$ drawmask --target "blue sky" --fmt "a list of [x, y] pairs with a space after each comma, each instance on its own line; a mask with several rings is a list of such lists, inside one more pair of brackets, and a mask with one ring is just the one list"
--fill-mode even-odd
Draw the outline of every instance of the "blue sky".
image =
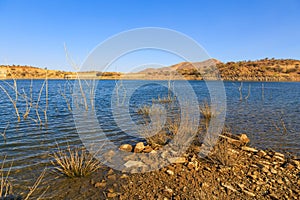
[[[223, 61], [254, 60], [267, 57], [300, 59], [300, 0], [255, 0], [191, 1], [161, 0], [135, 1], [131, 0], [123, 1], [110, 0], [96, 1], [38, 0], [0, 0], [0, 64], [14, 64], [31, 65], [41, 67], [47, 67], [53, 69], [72, 70], [65, 57], [64, 43], [66, 43], [69, 51], [76, 63], [80, 64], [94, 47], [109, 37], [123, 31], [135, 28], [148, 27], [162, 27], [176, 30], [190, 36], [206, 49], [210, 56]], [[167, 56], [162, 56], [158, 59], [154, 59], [153, 63], [159, 62], [165, 65], [172, 64], [180, 60]], [[131, 64], [128, 58], [127, 63], [123, 63], [122, 71]]]

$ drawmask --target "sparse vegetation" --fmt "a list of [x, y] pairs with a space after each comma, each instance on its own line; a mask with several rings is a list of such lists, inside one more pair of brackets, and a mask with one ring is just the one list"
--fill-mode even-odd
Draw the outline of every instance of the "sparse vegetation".
[[[20, 199], [27, 200], [31, 199], [32, 194], [36, 191], [37, 188], [40, 184], [45, 175], [46, 169], [44, 169], [42, 173], [39, 176], [34, 183], [32, 187], [30, 187], [28, 192], [26, 192], [23, 198], [21, 195], [17, 195], [13, 193], [13, 185], [11, 181], [9, 180], [9, 176], [11, 171], [12, 165], [13, 164], [11, 161], [11, 163], [8, 170], [5, 175], [4, 166], [6, 160], [6, 156], [5, 156], [3, 161], [2, 162], [0, 170], [0, 199], [3, 200], [14, 200], [14, 199], [18, 200]], [[44, 194], [47, 190], [46, 188], [46, 190], [36, 199], [40, 199]]]
[[11, 182], [9, 181], [9, 177], [11, 169], [11, 165], [7, 173], [5, 174], [4, 170], [4, 166], [6, 158], [6, 156], [2, 162], [0, 170], [0, 176], [1, 180], [0, 185], [0, 195], [1, 199], [3, 199], [7, 198], [14, 193], [11, 191], [13, 190]]
[[54, 165], [56, 170], [62, 174], [68, 177], [82, 177], [87, 176], [94, 172], [100, 168], [100, 164], [98, 160], [97, 160], [90, 154], [84, 149], [80, 148], [76, 148], [72, 149], [69, 145], [67, 149], [68, 150], [61, 150], [58, 146], [58, 151], [54, 153], [51, 155], [54, 159], [54, 160], [50, 162]]
[[210, 106], [209, 103], [205, 100], [199, 107], [200, 112], [204, 119], [205, 124], [205, 128], [208, 129], [209, 125], [210, 122], [213, 117], [215, 117], [215, 114], [217, 114], [213, 112], [211, 108], [211, 104]]
[[151, 107], [147, 105], [145, 105], [141, 106], [139, 109], [138, 107], [137, 114], [142, 115], [148, 116], [150, 113], [150, 111]]

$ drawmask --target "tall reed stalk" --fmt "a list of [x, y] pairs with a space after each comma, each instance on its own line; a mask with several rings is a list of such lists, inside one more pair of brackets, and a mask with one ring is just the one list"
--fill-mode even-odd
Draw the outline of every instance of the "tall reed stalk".
[[5, 82], [7, 85], [13, 89], [15, 97], [13, 100], [13, 98], [5, 88], [0, 84], [0, 87], [7, 96], [12, 104], [15, 110], [16, 116], [17, 114], [18, 122], [22, 121], [21, 120], [21, 119], [18, 107], [17, 108], [18, 96], [19, 96], [17, 83], [16, 79], [13, 79], [13, 85], [8, 84], [10, 83]]

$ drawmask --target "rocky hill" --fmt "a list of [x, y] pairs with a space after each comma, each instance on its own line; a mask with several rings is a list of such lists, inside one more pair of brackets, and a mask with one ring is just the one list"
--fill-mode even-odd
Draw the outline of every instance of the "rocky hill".
[[203, 62], [196, 62], [192, 63], [188, 62], [183, 62], [169, 67], [165, 67], [157, 69], [148, 69], [138, 72], [146, 77], [152, 77], [158, 79], [164, 79], [164, 77], [171, 77], [184, 78], [190, 80], [202, 80], [204, 76], [207, 79], [214, 79], [219, 76], [224, 80], [238, 80], [261, 81], [300, 81], [300, 67], [299, 69], [300, 62], [299, 60], [285, 59], [264, 59], [253, 61], [247, 61], [231, 62], [223, 63], [215, 59], [207, 60]]
[[56, 70], [50, 70], [38, 68], [36, 67], [29, 66], [11, 65], [13, 66], [5, 65], [0, 65], [0, 79], [45, 79], [46, 77], [50, 79], [64, 79], [66, 76], [74, 74], [76, 73], [71, 72], [67, 72]]
[[[80, 77], [85, 78], [108, 79], [154, 79], [159, 80], [172, 79], [201, 80], [205, 79], [208, 80], [220, 79], [225, 80], [235, 80], [239, 81], [243, 80], [254, 81], [300, 81], [300, 60], [288, 59], [270, 59], [266, 58], [261, 60], [251, 61], [244, 61], [223, 63], [215, 59], [211, 59], [201, 62], [183, 62], [171, 66], [154, 69], [155, 68], [149, 68], [137, 73], [129, 73], [125, 74], [116, 72], [81, 72]], [[77, 78], [77, 74], [74, 72], [67, 72], [55, 70], [49, 70], [28, 66], [8, 66], [0, 65], [0, 79], [10, 79], [14, 78], [19, 79], [45, 79], [46, 75], [50, 79], [73, 79]]]

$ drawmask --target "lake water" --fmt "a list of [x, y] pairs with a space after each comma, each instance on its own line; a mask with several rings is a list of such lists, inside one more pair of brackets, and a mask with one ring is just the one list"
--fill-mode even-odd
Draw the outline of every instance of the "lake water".
[[[269, 148], [283, 152], [290, 152], [296, 155], [300, 156], [300, 82], [243, 82], [242, 92], [243, 98], [247, 97], [250, 84], [250, 91], [248, 99], [240, 101], [240, 82], [224, 82], [226, 93], [226, 101], [227, 105], [226, 116], [226, 125], [230, 128], [233, 133], [246, 133], [251, 140], [251, 145], [264, 149]], [[15, 113], [14, 108], [4, 92], [0, 89], [0, 132], [3, 132], [8, 123], [10, 123], [6, 132], [6, 142], [0, 135], [0, 160], [1, 162], [6, 154], [6, 163], [13, 162], [12, 169], [12, 176], [16, 179], [24, 181], [32, 182], [32, 177], [37, 177], [39, 172], [47, 166], [51, 168], [49, 154], [55, 151], [57, 146], [64, 148], [68, 145], [82, 145], [76, 130], [72, 112], [69, 111], [66, 101], [61, 93], [65, 93], [67, 99], [72, 102], [70, 95], [73, 81], [57, 80], [49, 80], [49, 102], [47, 115], [48, 119], [47, 126], [38, 126], [34, 120], [36, 120], [35, 107], [31, 109], [28, 119], [18, 122]], [[118, 143], [131, 142], [136, 139], [124, 134], [114, 121], [111, 106], [112, 91], [115, 86], [116, 81], [103, 81], [97, 83], [95, 95], [95, 110], [100, 124], [103, 130], [111, 140]], [[139, 107], [146, 104], [150, 105], [153, 99], [166, 96], [168, 92], [167, 88], [159, 85], [164, 81], [157, 81], [150, 84], [145, 84], [134, 92], [130, 99], [130, 116], [137, 124], [141, 118], [136, 112]], [[190, 81], [189, 83], [196, 93], [199, 103], [209, 99], [209, 94], [205, 82], [201, 81]], [[31, 81], [26, 80], [18, 80], [18, 90], [21, 95], [25, 92], [29, 97]], [[37, 101], [43, 81], [37, 80], [33, 82], [32, 92], [34, 101]], [[43, 122], [44, 120], [42, 109], [45, 107], [45, 90], [41, 92], [40, 109], [40, 114]], [[24, 113], [26, 108], [26, 101], [19, 95], [18, 105], [20, 113]], [[10, 94], [14, 93], [4, 82], [0, 82], [4, 87], [8, 89]], [[174, 84], [181, 84], [177, 80]]]

